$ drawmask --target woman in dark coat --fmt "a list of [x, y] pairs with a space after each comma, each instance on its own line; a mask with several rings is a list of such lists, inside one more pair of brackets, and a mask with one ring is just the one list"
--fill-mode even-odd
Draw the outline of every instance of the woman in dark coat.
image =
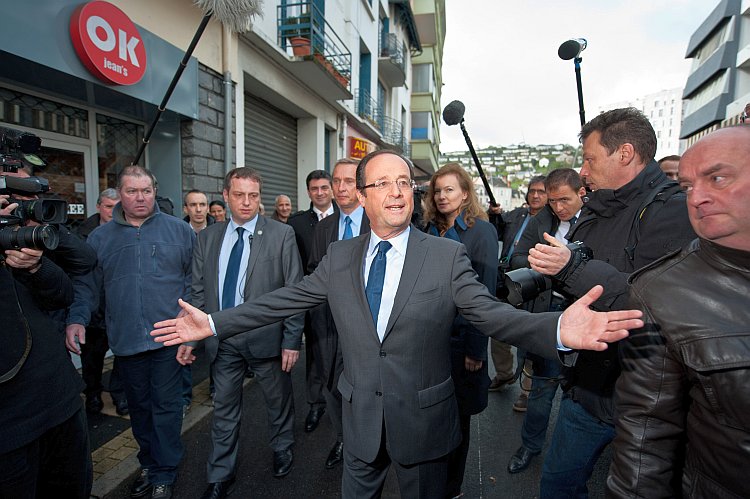
[[[494, 294], [497, 278], [498, 256], [498, 239], [496, 229], [487, 220], [487, 214], [479, 204], [471, 179], [467, 172], [457, 163], [448, 163], [437, 171], [432, 177], [423, 203], [425, 230], [432, 235], [453, 239], [465, 245], [473, 267], [480, 281]], [[451, 342], [452, 374], [459, 411], [463, 442], [448, 456], [448, 488], [447, 498], [454, 498], [460, 495], [469, 444], [471, 416], [479, 413], [487, 407], [487, 392], [490, 382], [487, 365], [487, 338], [467, 322], [462, 316], [458, 315], [454, 321]]]

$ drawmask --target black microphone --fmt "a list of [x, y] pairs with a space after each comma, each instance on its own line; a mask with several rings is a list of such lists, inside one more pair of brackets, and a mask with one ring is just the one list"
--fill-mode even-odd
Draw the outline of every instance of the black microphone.
[[458, 124], [462, 122], [465, 111], [465, 105], [460, 101], [454, 100], [445, 107], [443, 111], [443, 119], [446, 124], [450, 126]]
[[587, 40], [582, 38], [572, 39], [566, 41], [561, 44], [558, 50], [558, 54], [560, 58], [564, 60], [568, 60], [573, 59], [579, 56], [582, 51], [586, 49], [587, 45]]
[[485, 175], [480, 162], [474, 149], [473, 145], [464, 125], [464, 120], [465, 106], [461, 101], [455, 100], [447, 105], [443, 111], [443, 119], [446, 124], [450, 126], [459, 124], [470, 152], [473, 159], [490, 201], [491, 206], [498, 206], [488, 181]]

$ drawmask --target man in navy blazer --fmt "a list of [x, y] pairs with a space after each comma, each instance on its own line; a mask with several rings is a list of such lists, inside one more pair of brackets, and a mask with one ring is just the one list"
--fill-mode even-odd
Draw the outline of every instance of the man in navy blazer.
[[642, 326], [638, 311], [598, 313], [587, 308], [603, 291], [598, 286], [563, 313], [530, 314], [499, 302], [476, 278], [463, 245], [449, 239], [432, 237], [410, 227], [409, 223], [413, 209], [412, 180], [409, 160], [392, 151], [381, 150], [364, 157], [357, 169], [358, 196], [368, 215], [371, 233], [331, 245], [316, 271], [295, 286], [287, 287], [230, 310], [208, 315], [181, 301], [185, 316], [156, 323], [152, 336], [170, 345], [217, 335], [221, 341], [242, 330], [275, 322], [328, 301], [339, 333], [344, 369], [338, 384], [343, 400], [344, 464], [341, 495], [345, 498], [379, 497], [390, 465], [395, 465], [402, 497], [444, 497], [448, 454], [461, 440], [450, 360], [450, 333], [454, 317], [459, 312], [482, 332], [549, 358], [558, 358], [558, 349], [607, 349], [607, 343], [627, 337], [627, 329]]

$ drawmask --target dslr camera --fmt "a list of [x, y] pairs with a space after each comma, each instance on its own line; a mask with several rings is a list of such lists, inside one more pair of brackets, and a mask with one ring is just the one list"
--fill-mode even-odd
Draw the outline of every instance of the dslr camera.
[[[42, 140], [33, 134], [0, 126], [0, 165], [3, 173], [0, 177], [0, 194], [8, 195], [8, 204], [16, 203], [18, 206], [8, 215], [0, 216], [0, 250], [28, 248], [47, 250], [55, 250], [60, 239], [55, 224], [65, 223], [67, 219], [67, 204], [64, 200], [50, 199], [19, 199], [13, 196], [33, 197], [49, 191], [49, 184], [46, 179], [39, 177], [19, 177], [5, 174], [16, 173], [24, 166], [24, 161], [30, 161], [35, 164], [43, 164], [35, 155], [38, 151]], [[27, 225], [30, 220], [37, 224]]]
[[[519, 309], [523, 303], [534, 299], [542, 293], [551, 288], [552, 284], [552, 280], [547, 276], [528, 268], [521, 268], [505, 273], [505, 286], [508, 292], [506, 300], [510, 304]], [[572, 252], [571, 261], [587, 261], [593, 258], [593, 251], [578, 240], [577, 242], [569, 243], [566, 247]]]

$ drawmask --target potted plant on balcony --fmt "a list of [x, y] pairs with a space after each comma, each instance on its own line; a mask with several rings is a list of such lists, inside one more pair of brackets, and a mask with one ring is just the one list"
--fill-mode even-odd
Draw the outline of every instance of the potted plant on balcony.
[[311, 43], [310, 36], [311, 26], [309, 13], [303, 13], [299, 16], [287, 17], [284, 23], [286, 25], [292, 25], [295, 26], [286, 30], [285, 35], [289, 41], [295, 56], [306, 56], [311, 54]]

